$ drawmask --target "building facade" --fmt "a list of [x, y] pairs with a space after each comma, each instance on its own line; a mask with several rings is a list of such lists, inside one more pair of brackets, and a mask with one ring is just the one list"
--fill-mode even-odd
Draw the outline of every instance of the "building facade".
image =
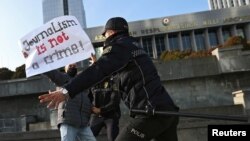
[[[219, 45], [222, 45], [229, 37], [234, 36], [241, 36], [249, 41], [250, 41], [250, 6], [244, 6], [240, 7], [236, 7], [224, 9], [208, 11], [199, 12], [195, 13], [164, 17], [140, 21], [129, 22], [129, 30], [130, 34], [136, 38], [140, 44], [147, 52], [152, 58], [158, 58], [162, 52], [166, 50], [170, 51], [181, 50], [179, 51], [191, 50], [195, 51], [208, 50]], [[90, 38], [95, 48], [97, 48], [97, 53], [101, 53], [102, 42], [104, 41], [104, 37], [100, 35], [104, 27], [94, 27], [92, 28], [87, 28], [86, 31]]]
[[[182, 109], [190, 109], [193, 113], [195, 108], [201, 108], [199, 114], [207, 111], [204, 107], [213, 108], [218, 106], [222, 106], [220, 112], [226, 112], [231, 116], [234, 112], [230, 109], [224, 109], [225, 106], [233, 106], [232, 92], [243, 89], [250, 90], [250, 51], [242, 53], [233, 53], [236, 55], [223, 58], [219, 60], [214, 56], [191, 59], [186, 59], [163, 62], [155, 62], [156, 67], [161, 78], [162, 83], [176, 103]], [[140, 44], [152, 58], [158, 58], [162, 51], [169, 50], [169, 51], [180, 50], [194, 50], [192, 51], [206, 50], [218, 45], [223, 44], [228, 37], [238, 35], [250, 41], [250, 6], [238, 7], [208, 11], [172, 16], [163, 17], [139, 21], [129, 22], [129, 33], [136, 38]], [[45, 130], [44, 128], [51, 120], [51, 111], [44, 105], [39, 103], [37, 97], [42, 94], [47, 93], [48, 90], [54, 90], [56, 86], [44, 76], [25, 79], [0, 81], [0, 132], [8, 132], [7, 134], [0, 134], [0, 140], [26, 140], [31, 140], [31, 135], [36, 136], [34, 140], [43, 139], [50, 136], [55, 140], [55, 130], [50, 134], [47, 132], [41, 132], [41, 136], [36, 135], [39, 132], [24, 132], [20, 133], [20, 128], [30, 125], [30, 131], [41, 130]], [[207, 133], [207, 124], [211, 124], [211, 119], [206, 123], [202, 120], [184, 121], [182, 126], [180, 119], [180, 125], [178, 130], [180, 140], [201, 140]], [[86, 31], [97, 51], [101, 52], [104, 38], [101, 34], [103, 30], [103, 26], [98, 27], [86, 28]], [[126, 123], [128, 114], [123, 111], [124, 121], [122, 118], [120, 123]], [[216, 113], [219, 109], [214, 109], [215, 114], [225, 114], [223, 113]], [[235, 109], [235, 111], [240, 113], [241, 109]], [[9, 134], [9, 132], [17, 132], [13, 134]]]
[[208, 0], [210, 10], [222, 9], [224, 8], [237, 7], [247, 5], [249, 5], [250, 1], [250, 0]]
[[[53, 19], [54, 18], [65, 15], [72, 15], [76, 17], [84, 30], [87, 27], [86, 22], [85, 12], [83, 2], [83, 0], [43, 0], [43, 22], [45, 23]], [[89, 64], [90, 63], [86, 60], [77, 63], [80, 68], [84, 68], [88, 66]]]
[[83, 2], [82, 0], [43, 0], [43, 4], [42, 2], [43, 8], [43, 22], [45, 23], [56, 17], [62, 16], [65, 15], [72, 15], [76, 17], [80, 23], [83, 28], [86, 28], [86, 23], [85, 12]]

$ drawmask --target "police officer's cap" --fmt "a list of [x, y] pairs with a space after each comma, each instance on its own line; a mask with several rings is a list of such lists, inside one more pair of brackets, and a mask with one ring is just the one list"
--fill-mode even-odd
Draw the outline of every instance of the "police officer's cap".
[[107, 22], [106, 24], [103, 32], [102, 35], [106, 35], [105, 34], [107, 30], [112, 30], [123, 31], [128, 32], [128, 24], [126, 20], [124, 18], [120, 17], [113, 17], [115, 18], [110, 18]]

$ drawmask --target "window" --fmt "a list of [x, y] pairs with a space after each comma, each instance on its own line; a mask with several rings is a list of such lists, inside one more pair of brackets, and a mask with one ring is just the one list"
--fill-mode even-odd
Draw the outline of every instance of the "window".
[[205, 36], [203, 31], [197, 31], [195, 34], [195, 38], [197, 49], [197, 51], [203, 50], [207, 49], [205, 47]]
[[147, 53], [150, 57], [153, 57], [152, 40], [152, 38], [150, 37], [144, 37], [146, 38], [142, 38], [142, 41], [143, 47]]
[[139, 46], [138, 47], [142, 48], [142, 46], [140, 42], [140, 38], [138, 37], [135, 38], [135, 39], [137, 43], [135, 43]]
[[208, 35], [209, 33], [209, 40], [211, 47], [217, 46], [219, 44], [218, 40], [217, 31], [215, 30], [209, 30]]
[[224, 28], [222, 29], [223, 33], [223, 38], [225, 42], [230, 36], [231, 38], [231, 34], [229, 26], [228, 28]]
[[161, 53], [166, 50], [165, 43], [165, 36], [163, 35], [159, 35], [161, 36], [155, 36], [155, 40], [157, 53], [157, 57], [160, 57]]
[[168, 35], [169, 43], [170, 51], [180, 50], [179, 49], [178, 36], [177, 34], [170, 34]]
[[182, 38], [183, 50], [192, 50], [192, 46], [190, 33], [182, 33]]
[[234, 7], [235, 5], [234, 6], [234, 2], [235, 1], [231, 0], [231, 6]]
[[242, 0], [242, 5], [247, 5], [246, 2], [246, 0]]
[[238, 25], [236, 28], [237, 32], [237, 36], [242, 36], [240, 37], [245, 38], [245, 34], [243, 25]]

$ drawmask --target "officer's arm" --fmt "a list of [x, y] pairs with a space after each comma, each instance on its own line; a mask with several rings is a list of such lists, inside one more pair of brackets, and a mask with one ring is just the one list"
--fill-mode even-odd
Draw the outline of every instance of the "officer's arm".
[[70, 80], [70, 76], [65, 73], [61, 72], [58, 70], [54, 70], [50, 71], [43, 74], [48, 77], [51, 81], [55, 83], [56, 86], [62, 86]]
[[91, 87], [100, 82], [107, 77], [108, 77], [113, 73], [118, 71], [124, 67], [126, 66], [129, 61], [130, 55], [129, 51], [125, 48], [120, 46], [114, 46], [111, 48], [106, 48], [110, 50], [104, 50], [104, 54], [91, 66], [86, 69], [86, 70], [82, 72], [73, 79], [71, 79], [71, 81], [65, 85], [63, 86], [67, 89], [70, 96], [72, 98], [77, 94], [82, 91]]

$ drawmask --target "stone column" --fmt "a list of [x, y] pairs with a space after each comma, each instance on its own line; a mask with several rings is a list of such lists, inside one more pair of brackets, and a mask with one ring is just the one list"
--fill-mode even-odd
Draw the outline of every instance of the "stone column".
[[152, 36], [152, 48], [153, 58], [156, 59], [158, 58], [157, 53], [157, 49], [155, 40], [155, 36]]
[[182, 38], [181, 33], [181, 32], [179, 32], [178, 35], [179, 49], [181, 51], [185, 50], [183, 48]]
[[166, 45], [165, 49], [169, 51], [170, 51], [170, 47], [169, 43], [168, 34], [166, 34], [165, 37], [165, 45]]
[[237, 36], [237, 32], [236, 25], [232, 25], [230, 28], [232, 36]]
[[206, 27], [205, 32], [205, 43], [206, 49], [212, 48], [211, 47], [209, 37], [208, 29]]
[[222, 27], [219, 27], [219, 29], [217, 31], [218, 38], [219, 42], [219, 44], [222, 44], [220, 45], [224, 44], [224, 40], [222, 31]]
[[228, 8], [227, 3], [227, 1], [226, 0], [222, 0], [223, 9], [224, 8]]
[[212, 1], [214, 0], [210, 0], [208, 1], [209, 3], [209, 9], [212, 10], [213, 8], [213, 2]]
[[234, 4], [234, 7], [238, 7], [239, 5], [238, 1], [237, 0], [233, 0]]
[[239, 6], [243, 6], [243, 0], [239, 0]]
[[228, 8], [232, 7], [232, 5], [231, 0], [227, 0]]
[[196, 42], [194, 30], [193, 29], [191, 33], [191, 37], [192, 49], [195, 51], [197, 51], [197, 47]]
[[222, 5], [220, 4], [222, 4], [221, 1], [222, 0], [217, 0], [217, 8], [220, 9], [222, 8]]
[[247, 5], [250, 4], [250, 0], [246, 0], [246, 3]]
[[247, 23], [247, 25], [245, 25], [244, 29], [246, 36], [246, 38], [249, 42], [250, 40], [250, 23]]

